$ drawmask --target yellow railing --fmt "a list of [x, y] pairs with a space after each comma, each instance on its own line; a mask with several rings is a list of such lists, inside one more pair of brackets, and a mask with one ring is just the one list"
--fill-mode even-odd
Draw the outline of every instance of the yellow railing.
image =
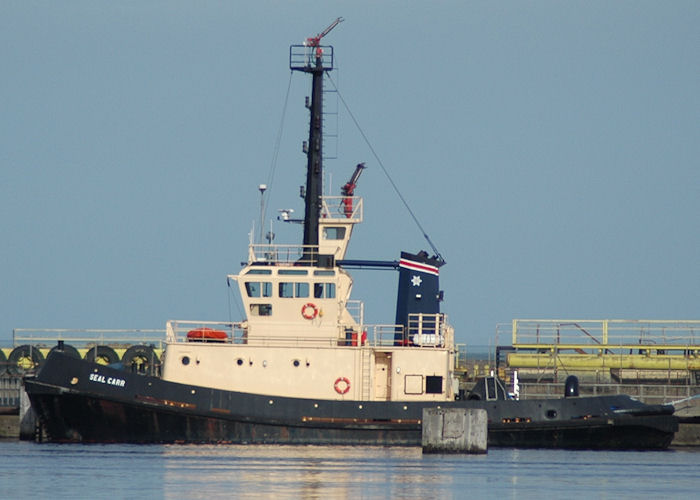
[[[558, 350], [567, 349], [587, 351], [598, 349], [602, 352], [612, 349], [628, 349], [667, 351], [667, 350], [700, 351], [700, 320], [576, 320], [554, 319], [515, 319], [510, 326], [513, 347], [517, 349], [543, 349]], [[499, 325], [498, 331], [504, 333], [505, 325]]]

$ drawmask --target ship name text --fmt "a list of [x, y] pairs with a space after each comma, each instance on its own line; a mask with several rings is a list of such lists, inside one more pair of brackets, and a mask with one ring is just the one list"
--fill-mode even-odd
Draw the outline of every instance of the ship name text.
[[91, 373], [89, 376], [89, 380], [94, 382], [121, 387], [125, 387], [125, 380], [117, 378], [110, 377], [106, 377], [103, 375], [96, 373]]

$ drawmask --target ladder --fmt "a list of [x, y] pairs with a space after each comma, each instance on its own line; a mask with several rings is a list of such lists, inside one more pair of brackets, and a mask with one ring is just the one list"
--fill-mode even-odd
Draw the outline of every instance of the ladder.
[[323, 131], [323, 150], [322, 155], [324, 160], [338, 159], [339, 118], [338, 105], [338, 94], [336, 89], [324, 86], [322, 93], [323, 105], [322, 109]]
[[367, 347], [361, 347], [361, 400], [366, 401], [370, 400], [371, 378], [371, 355], [372, 349]]

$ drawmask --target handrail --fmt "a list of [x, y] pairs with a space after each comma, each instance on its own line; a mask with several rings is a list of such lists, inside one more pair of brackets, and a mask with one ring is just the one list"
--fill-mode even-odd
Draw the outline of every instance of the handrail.
[[[200, 329], [220, 330], [226, 333], [226, 338], [208, 339], [189, 339], [197, 341], [206, 340], [214, 343], [274, 346], [304, 345], [353, 346], [360, 347], [364, 346], [381, 347], [389, 346], [398, 347], [421, 348], [429, 347], [440, 348], [450, 345], [451, 340], [451, 328], [447, 326], [445, 314], [412, 314], [408, 331], [401, 325], [394, 324], [360, 325], [359, 331], [355, 332], [356, 338], [346, 338], [344, 329], [340, 331], [338, 336], [326, 337], [295, 335], [280, 336], [256, 335], [248, 336], [247, 323], [243, 322], [188, 321], [172, 320], [167, 322], [167, 342], [185, 342], [189, 331]], [[368, 332], [366, 339], [362, 332]]]
[[356, 196], [322, 196], [321, 215], [321, 223], [331, 218], [334, 222], [341, 221], [356, 223], [362, 222], [363, 218], [363, 201], [362, 197]]
[[[700, 320], [575, 320], [553, 319], [514, 319], [510, 325], [513, 347], [520, 348], [578, 348], [582, 349], [599, 348], [617, 348], [634, 349], [643, 346], [654, 346], [654, 348], [691, 349], [700, 348]], [[502, 324], [497, 326], [497, 333], [503, 332], [507, 326]]]
[[[623, 395], [629, 395], [649, 404], [669, 404], [682, 397], [691, 397], [697, 392], [697, 386], [693, 385], [665, 384], [612, 383], [580, 383], [579, 388], [581, 396]], [[564, 382], [524, 382], [520, 381], [520, 399], [536, 399], [556, 397], [564, 397]]]
[[56, 341], [61, 340], [77, 345], [90, 344], [104, 345], [109, 344], [117, 344], [140, 343], [144, 344], [159, 343], [163, 341], [165, 330], [161, 329], [44, 329], [14, 328], [13, 333], [13, 347], [25, 344], [55, 343]]
[[312, 264], [316, 262], [316, 258], [319, 252], [318, 245], [289, 245], [267, 244], [250, 244], [249, 251], [248, 263], [254, 263], [277, 264]]

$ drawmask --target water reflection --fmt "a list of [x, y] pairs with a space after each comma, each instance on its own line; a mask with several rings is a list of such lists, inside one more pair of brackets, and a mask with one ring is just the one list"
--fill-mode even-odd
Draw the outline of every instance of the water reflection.
[[540, 498], [544, 491], [553, 496], [567, 496], [573, 491], [584, 491], [598, 497], [633, 498], [655, 492], [662, 495], [672, 492], [694, 491], [696, 474], [692, 469], [696, 459], [671, 452], [576, 452], [560, 450], [527, 450], [493, 449], [486, 455], [423, 455], [419, 447], [248, 446], [165, 446], [164, 451], [164, 496], [171, 498], [215, 496], [226, 492], [236, 497], [245, 498], [262, 495], [281, 498], [346, 498], [350, 497], [449, 498], [475, 497]]
[[611, 452], [490, 449], [487, 455], [423, 455], [420, 448], [303, 446], [222, 446], [100, 445], [63, 445], [10, 442], [0, 445], [0, 498], [72, 498], [89, 496], [93, 498], [246, 498], [262, 496], [276, 499], [299, 498], [397, 497], [402, 498], [551, 498], [583, 497], [606, 498], [696, 498], [700, 451], [640, 452]]
[[305, 498], [344, 497], [373, 494], [407, 497], [432, 497], [441, 490], [451, 489], [454, 475], [451, 467], [438, 457], [428, 458], [423, 456], [420, 448], [375, 447], [275, 446], [189, 446], [164, 447], [166, 457], [164, 483], [170, 487], [165, 496], [180, 496], [184, 493], [196, 496], [214, 492], [221, 492], [224, 485], [232, 486], [237, 497], [259, 495], [262, 486], [267, 496], [299, 496]]

